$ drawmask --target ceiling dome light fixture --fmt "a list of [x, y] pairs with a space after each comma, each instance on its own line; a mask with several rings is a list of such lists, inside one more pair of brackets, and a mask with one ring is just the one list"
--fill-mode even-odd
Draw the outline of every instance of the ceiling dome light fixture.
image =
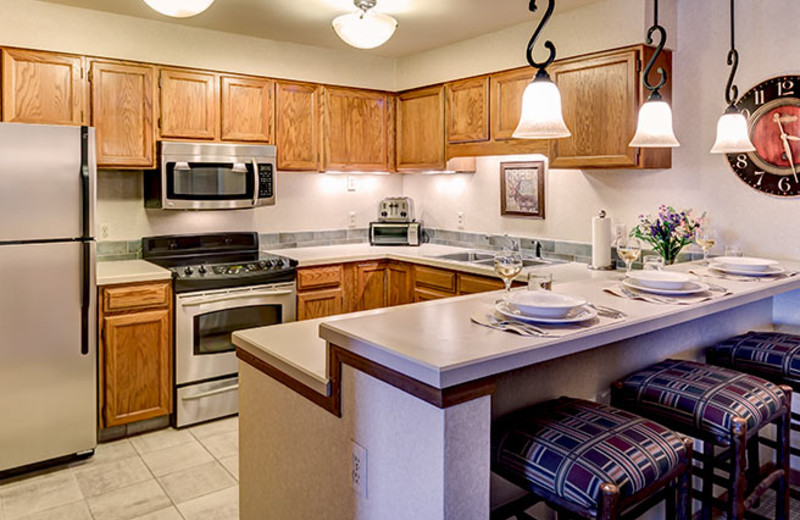
[[667, 74], [663, 68], [659, 67], [657, 71], [661, 77], [657, 85], [652, 85], [649, 81], [649, 75], [656, 61], [662, 52], [666, 41], [666, 30], [658, 24], [658, 0], [654, 0], [654, 24], [648, 29], [646, 43], [652, 45], [654, 32], [659, 32], [660, 39], [655, 51], [644, 70], [642, 77], [643, 84], [651, 93], [646, 101], [640, 108], [636, 133], [628, 146], [632, 147], [653, 148], [668, 148], [681, 146], [674, 134], [672, 122], [672, 112], [670, 107], [658, 90], [666, 84]]
[[733, 84], [735, 75], [737, 71], [739, 62], [739, 56], [735, 46], [735, 20], [734, 15], [735, 9], [734, 0], [730, 0], [730, 19], [731, 47], [727, 56], [727, 63], [731, 68], [726, 86], [725, 98], [728, 106], [725, 112], [718, 120], [716, 140], [711, 150], [713, 154], [723, 154], [751, 152], [756, 150], [750, 138], [748, 125], [745, 117], [734, 104], [738, 96], [738, 87]]
[[360, 49], [371, 49], [381, 46], [392, 37], [398, 25], [397, 21], [391, 16], [371, 10], [376, 6], [377, 0], [354, 0], [354, 5], [361, 11], [336, 17], [332, 23], [334, 29], [338, 36], [347, 44]]
[[[543, 62], [536, 62], [533, 57], [533, 49], [542, 30], [552, 15], [555, 5], [555, 0], [548, 0], [548, 7], [542, 19], [533, 34], [527, 48], [527, 60], [531, 67], [538, 69], [534, 78], [524, 91], [523, 95], [520, 121], [512, 136], [521, 139], [549, 139], [569, 137], [571, 133], [564, 122], [562, 111], [561, 96], [557, 87], [552, 81], [545, 68], [555, 60], [556, 52], [554, 44], [549, 40], [544, 43], [544, 47], [548, 49], [550, 54], [547, 60]], [[536, 0], [530, 0], [529, 9], [532, 13], [537, 11]]]
[[184, 18], [194, 16], [206, 10], [215, 0], [143, 0], [147, 5], [158, 12], [171, 17]]

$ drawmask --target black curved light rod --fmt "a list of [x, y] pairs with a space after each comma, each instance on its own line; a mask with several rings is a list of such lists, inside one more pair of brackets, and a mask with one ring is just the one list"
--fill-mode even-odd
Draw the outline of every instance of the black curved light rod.
[[660, 37], [658, 44], [654, 53], [648, 62], [643, 73], [643, 83], [646, 88], [651, 91], [653, 96], [658, 95], [658, 90], [666, 84], [667, 78], [667, 73], [663, 68], [659, 67], [657, 71], [660, 76], [660, 81], [654, 85], [649, 81], [649, 76], [656, 61], [662, 52], [664, 48], [666, 40], [666, 31], [664, 27], [658, 24], [658, 0], [654, 0], [654, 24], [649, 28], [646, 41], [648, 45], [653, 45], [653, 39], [652, 37], [654, 32], [658, 32]]
[[725, 98], [729, 106], [732, 106], [738, 97], [738, 87], [733, 84], [735, 75], [738, 69], [739, 61], [739, 54], [735, 47], [735, 21], [734, 14], [735, 10], [734, 3], [735, 0], [730, 0], [730, 19], [731, 41], [731, 48], [727, 55], [727, 63], [731, 68], [726, 86]]
[[[555, 44], [549, 40], [544, 43], [544, 47], [549, 50], [549, 57], [543, 62], [537, 62], [533, 56], [533, 52], [535, 44], [538, 39], [541, 32], [551, 17], [553, 13], [555, 5], [555, 0], [548, 0], [548, 6], [542, 19], [533, 34], [529, 42], [527, 49], [527, 62], [534, 68], [539, 69], [539, 74], [555, 60], [556, 54]], [[529, 10], [535, 13], [537, 9], [536, 0], [530, 0], [529, 5]]]

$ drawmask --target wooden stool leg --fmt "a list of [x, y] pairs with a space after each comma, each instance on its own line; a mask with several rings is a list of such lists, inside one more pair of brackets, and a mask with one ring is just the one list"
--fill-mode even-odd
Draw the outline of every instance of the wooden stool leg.
[[786, 412], [777, 423], [777, 438], [776, 463], [779, 468], [783, 469], [784, 473], [783, 477], [779, 480], [777, 488], [776, 513], [776, 520], [788, 520], [789, 516], [790, 498], [790, 487], [789, 482], [790, 468], [791, 402], [792, 390], [790, 386], [780, 385], [786, 396], [785, 400]]
[[756, 485], [760, 480], [759, 476], [760, 474], [760, 445], [758, 435], [754, 435], [747, 444], [747, 480], [750, 485]]
[[746, 498], [746, 490], [747, 484], [745, 472], [746, 466], [746, 447], [747, 425], [745, 420], [738, 417], [732, 418], [731, 432], [732, 436], [731, 449], [731, 469], [729, 511], [728, 519], [733, 520], [744, 520], [744, 506]]
[[665, 489], [665, 512], [666, 518], [677, 518], [677, 495], [676, 490], [677, 484], [673, 482], [667, 485]]
[[617, 486], [610, 483], [606, 483], [601, 486], [601, 495], [599, 507], [598, 509], [597, 520], [616, 520], [619, 516], [618, 506], [619, 494], [619, 490]]
[[702, 520], [711, 520], [713, 509], [713, 489], [714, 471], [713, 467], [714, 453], [714, 445], [710, 442], [704, 439], [703, 444], [703, 450], [704, 456], [702, 473], [702, 495], [701, 500], [702, 504], [701, 515]]
[[[689, 438], [685, 438], [684, 443], [687, 455], [685, 472], [678, 478], [676, 502], [677, 514], [677, 520], [690, 520], [692, 517], [692, 478], [693, 440]], [[675, 516], [667, 516], [667, 518], [675, 518]]]

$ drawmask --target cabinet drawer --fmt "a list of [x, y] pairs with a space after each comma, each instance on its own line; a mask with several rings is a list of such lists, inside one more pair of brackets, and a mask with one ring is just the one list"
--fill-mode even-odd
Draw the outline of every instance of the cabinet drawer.
[[422, 266], [415, 266], [415, 286], [422, 286], [441, 290], [455, 294], [456, 290], [456, 273], [450, 271]]
[[414, 291], [414, 301], [415, 303], [419, 302], [435, 300], [453, 297], [454, 294], [447, 292], [438, 291], [433, 289], [417, 288]]
[[298, 291], [328, 287], [336, 287], [341, 285], [343, 275], [342, 265], [332, 265], [330, 266], [316, 267], [297, 270], [297, 287]]
[[106, 313], [139, 309], [165, 306], [169, 305], [171, 296], [170, 283], [159, 283], [156, 284], [128, 285], [104, 288], [102, 292], [103, 310]]
[[501, 280], [480, 276], [461, 274], [459, 276], [458, 290], [459, 294], [472, 294], [504, 289], [504, 285]]

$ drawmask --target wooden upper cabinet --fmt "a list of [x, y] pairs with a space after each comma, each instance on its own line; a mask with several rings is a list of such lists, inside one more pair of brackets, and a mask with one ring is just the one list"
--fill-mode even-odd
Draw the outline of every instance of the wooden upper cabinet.
[[231, 141], [242, 141], [264, 143], [274, 143], [274, 81], [266, 79], [224, 76], [221, 79], [221, 139]]
[[217, 74], [162, 68], [159, 72], [160, 76], [160, 137], [165, 138], [216, 140], [218, 136], [219, 108]]
[[412, 171], [444, 169], [446, 165], [444, 124], [445, 99], [443, 86], [436, 86], [402, 93], [398, 95], [396, 123], [397, 131], [396, 135], [397, 171]]
[[524, 91], [533, 78], [535, 71], [529, 67], [496, 74], [491, 77], [491, 110], [492, 136], [495, 141], [513, 140], [512, 136], [520, 120], [522, 99]]
[[149, 168], [155, 167], [153, 111], [153, 99], [155, 71], [153, 66], [128, 64], [96, 60], [91, 63], [90, 76], [91, 90], [92, 124], [96, 129], [97, 161], [99, 167], [120, 167]]
[[277, 169], [295, 171], [316, 171], [320, 169], [320, 86], [311, 84], [286, 82], [279, 81], [276, 85], [276, 123]]
[[446, 84], [447, 98], [447, 143], [481, 142], [489, 140], [490, 136], [489, 120], [490, 116], [489, 105], [489, 77], [479, 77]]
[[2, 121], [7, 122], [72, 125], [79, 125], [85, 123], [86, 89], [83, 68], [83, 58], [79, 57], [46, 52], [11, 49], [2, 49]]
[[389, 150], [390, 97], [387, 93], [354, 89], [327, 87], [325, 91], [324, 126], [324, 170], [355, 171], [388, 171], [390, 167]]
[[[561, 93], [564, 119], [573, 136], [553, 141], [551, 168], [608, 168], [619, 167], [654, 168], [670, 166], [671, 152], [667, 149], [638, 149], [627, 146], [635, 133], [639, 106], [647, 98], [640, 81], [640, 71], [644, 62], [649, 59], [653, 49], [645, 46], [638, 46], [565, 60], [555, 63], [550, 72]], [[653, 70], [661, 66], [671, 73], [671, 54], [665, 51], [659, 64]], [[661, 91], [665, 98], [670, 98], [671, 85], [667, 84]]]

